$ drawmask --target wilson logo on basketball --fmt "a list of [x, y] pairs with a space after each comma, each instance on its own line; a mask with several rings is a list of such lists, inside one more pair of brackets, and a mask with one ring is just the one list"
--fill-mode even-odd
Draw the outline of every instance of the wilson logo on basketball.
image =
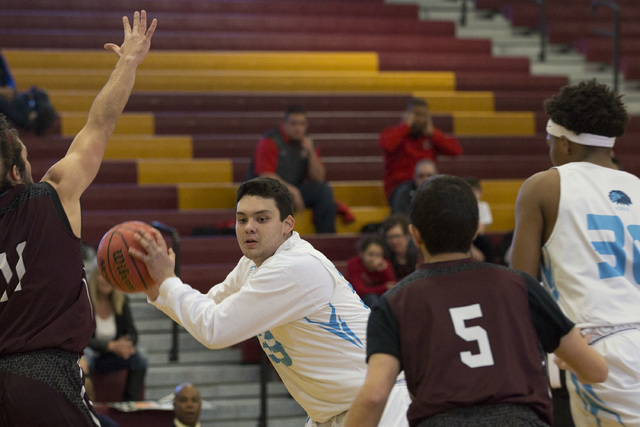
[[98, 248], [97, 255], [101, 273], [112, 285], [125, 292], [132, 293], [145, 291], [153, 282], [144, 263], [133, 258], [129, 253], [129, 248], [135, 248], [144, 252], [144, 250], [135, 238], [136, 233], [141, 231], [152, 233], [153, 229], [150, 225], [137, 221], [127, 221], [111, 228], [103, 237]]
[[129, 270], [127, 267], [125, 258], [122, 249], [119, 249], [112, 253], [113, 260], [120, 279], [120, 283], [126, 287], [132, 292], [135, 292], [136, 290], [129, 278]]

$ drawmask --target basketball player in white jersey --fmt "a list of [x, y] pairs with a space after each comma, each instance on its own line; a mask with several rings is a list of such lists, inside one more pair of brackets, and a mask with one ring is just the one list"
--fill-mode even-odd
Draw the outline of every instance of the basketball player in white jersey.
[[[294, 399], [304, 408], [308, 415], [306, 427], [341, 427], [353, 400], [365, 377], [366, 326], [370, 311], [331, 262], [294, 231], [293, 198], [286, 185], [275, 179], [263, 177], [244, 182], [237, 191], [236, 235], [244, 255], [227, 278], [204, 295], [183, 283], [174, 275], [174, 257], [159, 233], [142, 235], [141, 243], [147, 254], [131, 249], [131, 255], [144, 261], [157, 284], [146, 292], [153, 304], [187, 329], [196, 339], [209, 348], [225, 348], [257, 335], [263, 349]], [[400, 427], [408, 425], [405, 414], [410, 400], [404, 380], [400, 379], [393, 392], [391, 400], [380, 427]]]
[[512, 266], [535, 276], [539, 276], [567, 316], [589, 337], [591, 346], [606, 358], [609, 368], [609, 376], [606, 382], [589, 386], [580, 383], [575, 376], [568, 374], [566, 380], [570, 396], [573, 419], [577, 426], [640, 426], [640, 178], [618, 170], [610, 158], [615, 138], [623, 134], [628, 120], [626, 109], [619, 96], [607, 86], [591, 81], [563, 88], [559, 93], [545, 102], [545, 109], [550, 118], [547, 127], [547, 142], [554, 167], [531, 177], [523, 184], [516, 202], [516, 221]]

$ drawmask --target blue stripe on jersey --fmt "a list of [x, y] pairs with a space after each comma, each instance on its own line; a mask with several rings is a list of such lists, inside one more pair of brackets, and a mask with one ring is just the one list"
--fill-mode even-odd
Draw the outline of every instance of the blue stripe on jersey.
[[360, 339], [351, 331], [346, 322], [343, 322], [340, 317], [336, 313], [335, 307], [329, 302], [332, 312], [329, 322], [315, 322], [306, 317], [307, 322], [311, 324], [317, 324], [323, 329], [355, 345], [360, 348], [364, 348], [364, 347]]
[[541, 273], [544, 277], [546, 283], [550, 289], [553, 297], [557, 302], [559, 299], [559, 295], [554, 279], [549, 253], [547, 248], [543, 246], [543, 258], [541, 262]]
[[369, 309], [370, 309], [364, 302], [357, 293], [354, 289], [349, 281], [345, 278], [341, 272], [337, 270], [337, 268], [336, 266], [336, 270], [340, 276], [340, 277], [344, 278], [352, 292], [354, 294], [357, 296], [364, 308]]
[[598, 415], [599, 412], [609, 413], [615, 417], [620, 426], [626, 426], [622, 421], [621, 416], [614, 411], [604, 406], [605, 404], [596, 394], [591, 385], [586, 385], [579, 382], [575, 374], [571, 373], [571, 379], [576, 390], [576, 394], [581, 400], [584, 406], [585, 410], [592, 414], [595, 418], [596, 425], [601, 427], [602, 421]]

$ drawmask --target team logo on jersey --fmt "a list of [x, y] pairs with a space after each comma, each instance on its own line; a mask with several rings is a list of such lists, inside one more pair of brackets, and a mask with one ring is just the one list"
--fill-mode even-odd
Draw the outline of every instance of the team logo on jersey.
[[623, 205], [628, 206], [632, 204], [631, 200], [627, 194], [619, 190], [613, 190], [609, 192], [609, 199], [614, 203], [618, 205]]

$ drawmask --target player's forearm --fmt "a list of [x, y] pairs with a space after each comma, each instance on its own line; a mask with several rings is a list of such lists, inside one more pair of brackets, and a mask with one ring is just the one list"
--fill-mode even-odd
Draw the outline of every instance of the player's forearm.
[[346, 422], [345, 427], [377, 427], [385, 407], [386, 399], [383, 402], [378, 399], [372, 399], [366, 390], [361, 389], [353, 403], [349, 411]]
[[110, 136], [128, 100], [133, 88], [135, 81], [137, 66], [135, 59], [128, 57], [122, 57], [118, 61], [109, 79], [96, 98], [90, 110], [87, 123], [87, 127], [94, 127], [101, 130], [106, 134]]
[[560, 345], [554, 353], [559, 359], [558, 366], [562, 369], [568, 370], [575, 374], [579, 381], [585, 384], [597, 383], [606, 381], [608, 374], [608, 367], [605, 360], [600, 354], [587, 344], [587, 339], [582, 336], [578, 328], [574, 328], [560, 340]]
[[232, 306], [224, 303], [218, 304], [207, 296], [185, 284], [179, 278], [175, 277], [164, 281], [160, 287], [160, 296], [151, 303], [158, 308], [183, 327], [196, 339], [207, 348], [218, 349], [228, 347], [256, 335], [262, 331], [262, 325], [267, 329], [270, 325], [260, 324], [249, 314], [242, 317], [233, 316], [232, 313], [238, 313], [243, 305], [237, 304]]

